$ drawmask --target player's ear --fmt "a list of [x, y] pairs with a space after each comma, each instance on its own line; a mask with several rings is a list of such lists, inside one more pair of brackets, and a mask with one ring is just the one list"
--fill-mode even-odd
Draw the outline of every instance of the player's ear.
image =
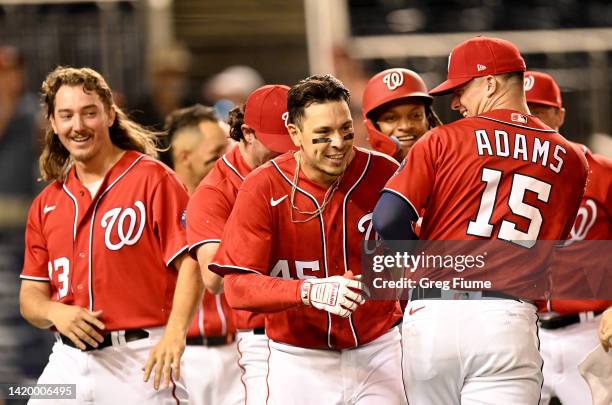
[[293, 124], [288, 124], [287, 127], [289, 134], [290, 135], [293, 142], [296, 147], [300, 147], [301, 145], [301, 132], [297, 125]]
[[255, 133], [252, 128], [245, 124], [242, 124], [241, 129], [244, 139], [247, 144], [252, 144], [256, 138]]
[[487, 75], [484, 79], [486, 83], [486, 95], [490, 97], [490, 96], [494, 94], [497, 88], [498, 84], [498, 83], [495, 76], [491, 75]]
[[190, 154], [189, 150], [183, 149], [174, 149], [173, 157], [173, 161], [176, 163], [184, 162], [188, 161]]
[[58, 130], [57, 129], [56, 124], [53, 113], [49, 118], [49, 121], [53, 130], [55, 134], [58, 134]]
[[558, 109], [559, 126], [558, 124], [558, 126], [559, 128], [563, 126], [565, 117], [565, 108], [561, 107], [563, 108]]
[[115, 106], [113, 105], [111, 105], [108, 112], [108, 119], [107, 126], [110, 128], [113, 124], [116, 118], [116, 113]]

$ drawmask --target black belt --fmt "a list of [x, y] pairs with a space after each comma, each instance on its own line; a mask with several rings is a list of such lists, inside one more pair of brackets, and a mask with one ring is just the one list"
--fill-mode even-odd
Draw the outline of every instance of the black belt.
[[[579, 323], [581, 322], [581, 318], [579, 313], [574, 314], [562, 315], [553, 316], [548, 318], [539, 318], [539, 326], [544, 329], [552, 330], [557, 329]], [[593, 313], [593, 317], [600, 315], [604, 311], [590, 311], [583, 314]]]
[[233, 336], [197, 336], [195, 337], [188, 337], [186, 340], [186, 344], [192, 346], [205, 346], [209, 347], [222, 346], [229, 344], [233, 341]]
[[265, 335], [265, 327], [258, 327], [253, 329], [253, 334], [256, 335]]
[[[125, 342], [129, 342], [138, 340], [143, 339], [149, 337], [149, 333], [145, 330], [141, 329], [131, 329], [129, 330], [125, 330], [124, 336]], [[99, 343], [97, 347], [94, 347], [85, 342], [86, 347], [87, 348], [81, 351], [86, 351], [99, 350], [113, 345], [113, 341], [110, 333], [103, 335], [103, 341]], [[80, 350], [69, 338], [65, 336], [60, 334], [60, 338], [63, 344]]]
[[[508, 299], [517, 301], [521, 301], [518, 298], [502, 292], [493, 290], [473, 291], [467, 291], [451, 290], [456, 292], [456, 296], [450, 299], [463, 300], [471, 293], [482, 293], [482, 298], [489, 298]], [[425, 288], [417, 287], [412, 290], [411, 297], [411, 301], [427, 299], [441, 299], [442, 295], [442, 289], [438, 288]]]

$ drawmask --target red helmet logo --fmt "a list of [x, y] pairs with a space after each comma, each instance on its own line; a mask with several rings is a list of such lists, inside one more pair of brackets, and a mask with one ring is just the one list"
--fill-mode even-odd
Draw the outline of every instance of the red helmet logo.
[[383, 83], [392, 91], [396, 89], [401, 86], [402, 86], [404, 79], [404, 77], [401, 71], [396, 70], [392, 70], [383, 77]]

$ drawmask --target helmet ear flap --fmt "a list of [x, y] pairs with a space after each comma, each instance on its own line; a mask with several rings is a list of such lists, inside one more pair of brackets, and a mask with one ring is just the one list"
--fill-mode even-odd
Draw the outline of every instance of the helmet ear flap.
[[377, 129], [374, 125], [371, 120], [367, 119], [363, 121], [367, 131], [367, 139], [371, 146], [374, 151], [380, 152], [393, 157], [397, 155], [400, 150], [400, 144], [398, 138], [387, 136]]

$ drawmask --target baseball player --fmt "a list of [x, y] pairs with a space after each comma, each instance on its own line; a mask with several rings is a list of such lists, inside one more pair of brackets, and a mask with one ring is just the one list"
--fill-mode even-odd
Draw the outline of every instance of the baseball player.
[[400, 68], [393, 68], [381, 72], [373, 76], [369, 81], [364, 91], [362, 105], [363, 118], [368, 134], [368, 140], [373, 149], [393, 157], [401, 162], [414, 143], [427, 131], [442, 124], [432, 107], [432, 98], [428, 93], [427, 87], [420, 76], [411, 70]]
[[[217, 396], [206, 403], [217, 404], [245, 403], [258, 405], [266, 403], [268, 393], [266, 379], [268, 372], [268, 339], [265, 334], [264, 315], [243, 311], [230, 311], [223, 295], [215, 295], [223, 290], [222, 278], [208, 269], [208, 265], [218, 248], [227, 221], [242, 183], [250, 172], [273, 157], [295, 148], [285, 127], [288, 86], [278, 85], [266, 85], [255, 90], [248, 98], [246, 104], [231, 111], [229, 120], [231, 137], [238, 143], [216, 163], [210, 174], [203, 180], [190, 200], [187, 215], [187, 231], [190, 253], [197, 256], [202, 271], [205, 284], [208, 290], [205, 297], [215, 297], [218, 316], [204, 312], [198, 319], [198, 326], [204, 336], [224, 336], [233, 321], [237, 330], [237, 346], [233, 346], [232, 351], [221, 349], [228, 359], [234, 359], [234, 365], [225, 364], [219, 378]], [[234, 384], [239, 384], [239, 391], [234, 390]]]
[[[521, 283], [546, 262], [528, 256], [529, 241], [563, 239], [571, 228], [585, 186], [587, 165], [583, 154], [573, 148], [568, 141], [529, 114], [523, 89], [524, 62], [517, 48], [510, 42], [497, 38], [475, 37], [456, 46], [451, 53], [447, 80], [429, 92], [432, 96], [453, 93], [451, 106], [466, 118], [434, 129], [416, 143], [408, 154], [403, 168], [388, 182], [374, 213], [375, 228], [384, 239], [416, 239], [410, 227], [420, 210], [425, 210], [420, 236], [424, 240], [477, 240], [500, 239], [524, 249], [525, 255], [516, 257], [523, 265], [511, 266], [514, 283]], [[403, 326], [403, 372], [410, 404], [536, 404], [540, 397], [542, 359], [538, 351], [536, 312], [533, 304], [494, 290], [478, 291], [443, 290], [436, 288], [418, 288], [413, 291]], [[537, 144], [550, 150], [550, 159], [544, 164]]]
[[[151, 157], [155, 155], [154, 135], [128, 119], [113, 101], [111, 90], [101, 75], [91, 69], [58, 68], [48, 75], [42, 86], [43, 101], [50, 126], [46, 134], [39, 166], [44, 179], [52, 181], [35, 200], [30, 208], [26, 232], [26, 249], [20, 296], [21, 313], [33, 326], [55, 330], [57, 339], [53, 351], [38, 383], [76, 384], [76, 401], [70, 400], [65, 403], [94, 404], [126, 403], [137, 404], [156, 404], [185, 403], [188, 394], [179, 378], [180, 370], [177, 358], [170, 358], [172, 364], [156, 370], [154, 386], [143, 381], [142, 369], [150, 349], [160, 342], [166, 321], [172, 327], [192, 315], [178, 311], [198, 299], [196, 292], [172, 298], [177, 283], [196, 285], [201, 279], [195, 262], [187, 254], [184, 218], [188, 197], [186, 190], [171, 170]], [[158, 390], [163, 373], [165, 388]], [[171, 306], [175, 315], [169, 319]]]
[[374, 240], [370, 218], [377, 196], [385, 182], [397, 168], [397, 164], [387, 156], [353, 147], [353, 127], [349, 107], [349, 91], [331, 75], [309, 77], [293, 86], [288, 93], [288, 129], [294, 143], [300, 150], [294, 154], [285, 154], [262, 166], [244, 181], [225, 229], [219, 250], [209, 268], [224, 276], [225, 291], [231, 307], [266, 313], [266, 333], [269, 337], [268, 370], [269, 404], [407, 404], [402, 389], [400, 362], [400, 336], [396, 324], [400, 318], [396, 301], [364, 301], [360, 274], [361, 245], [364, 240]]
[[[189, 395], [190, 403], [198, 405], [211, 404], [237, 404], [245, 402], [240, 377], [240, 370], [237, 364], [238, 356], [234, 342], [235, 330], [230, 309], [223, 294], [214, 294], [206, 291], [187, 332], [186, 347], [182, 357], [183, 361], [182, 373]], [[166, 129], [170, 140], [172, 161], [176, 174], [185, 184], [191, 195], [202, 179], [210, 172], [229, 144], [227, 134], [213, 108], [197, 104], [193, 106], [174, 111], [166, 118]]]
[[[591, 350], [597, 346], [598, 342], [596, 331], [600, 315], [612, 302], [603, 300], [593, 301], [553, 300], [549, 304], [550, 312], [540, 314], [540, 349], [544, 362], [543, 370], [544, 380], [540, 404], [548, 404], [552, 396], [556, 396], [565, 404], [592, 404], [590, 389], [578, 371], [578, 365]], [[577, 145], [585, 154], [589, 165], [588, 184], [570, 235], [571, 241], [594, 240], [609, 240], [612, 236], [612, 200], [609, 191], [612, 187], [612, 161], [605, 157], [591, 153], [584, 145]], [[563, 107], [560, 88], [550, 75], [539, 72], [525, 72], [525, 91], [527, 103], [532, 114], [557, 132], [563, 124], [565, 111]], [[570, 278], [564, 269], [575, 272], [589, 262], [588, 257], [592, 252], [581, 250], [583, 245], [578, 243], [569, 245], [556, 252], [552, 268], [553, 297], [558, 294], [569, 296], [561, 291], [556, 291], [557, 287], [567, 289], [562, 285]]]

